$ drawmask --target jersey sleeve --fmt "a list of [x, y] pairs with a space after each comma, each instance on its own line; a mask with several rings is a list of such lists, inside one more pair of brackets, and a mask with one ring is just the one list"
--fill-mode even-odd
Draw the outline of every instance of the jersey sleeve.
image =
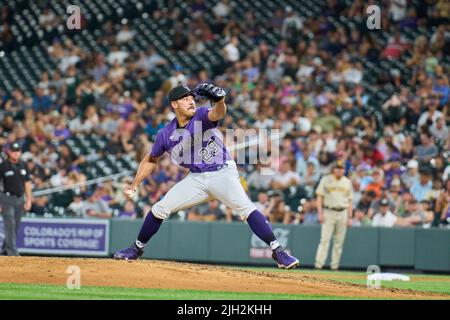
[[325, 177], [322, 177], [320, 181], [318, 186], [315, 192], [316, 194], [316, 195], [320, 196], [324, 196], [324, 183]]
[[165, 151], [166, 153], [165, 140], [164, 142], [163, 130], [159, 131], [156, 137], [155, 143], [153, 145], [151, 150], [150, 155], [152, 158], [159, 158]]
[[24, 164], [25, 175], [24, 178], [25, 182], [27, 182], [31, 181], [31, 175], [29, 171]]
[[217, 127], [219, 121], [213, 121], [209, 120], [208, 115], [210, 109], [206, 107], [201, 107], [203, 108], [198, 108], [196, 112], [197, 118], [202, 121], [203, 125], [204, 123], [208, 129]]

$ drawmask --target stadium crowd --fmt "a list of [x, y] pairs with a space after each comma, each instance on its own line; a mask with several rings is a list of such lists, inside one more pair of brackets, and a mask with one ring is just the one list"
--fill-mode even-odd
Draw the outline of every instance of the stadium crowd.
[[[202, 81], [212, 81], [230, 91], [227, 100], [230, 112], [220, 126], [221, 130], [232, 128], [279, 129], [283, 135], [277, 165], [270, 168], [254, 165], [240, 165], [241, 179], [258, 208], [268, 216], [270, 221], [291, 224], [318, 224], [314, 191], [321, 176], [328, 173], [336, 160], [341, 158], [346, 164], [346, 175], [352, 178], [354, 215], [353, 226], [447, 226], [450, 219], [450, 65], [443, 59], [450, 55], [450, 10], [448, 1], [383, 1], [382, 30], [389, 38], [383, 48], [370, 31], [354, 28], [332, 27], [325, 17], [365, 17], [366, 7], [373, 2], [354, 1], [349, 7], [336, 0], [327, 0], [321, 17], [307, 18], [289, 6], [275, 11], [265, 25], [272, 33], [282, 35], [277, 46], [262, 41], [253, 11], [248, 11], [244, 22], [233, 19], [234, 2], [221, 0], [212, 8], [207, 8], [206, 0], [191, 1], [189, 26], [186, 30], [174, 29], [172, 50], [201, 53], [207, 41], [220, 38], [226, 44], [219, 49], [223, 59], [215, 74], [206, 68], [190, 75], [182, 65], [173, 65], [159, 53], [166, 49], [151, 46], [144, 52], [127, 52], [120, 45], [132, 41], [138, 31], [130, 24], [107, 21], [97, 42], [111, 46], [108, 55], [84, 51], [70, 36], [51, 38], [46, 51], [58, 65], [57, 69], [43, 72], [32, 96], [18, 89], [2, 93], [0, 104], [0, 145], [5, 153], [12, 141], [19, 141], [23, 147], [23, 157], [31, 174], [35, 191], [74, 184], [88, 180], [83, 168], [110, 155], [118, 159], [130, 154], [137, 163], [151, 147], [158, 130], [174, 117], [165, 94], [179, 82], [192, 86]], [[140, 189], [135, 202], [125, 201], [120, 190], [130, 178], [77, 187], [64, 202], [64, 214], [69, 216], [138, 218], [143, 216], [186, 172], [165, 157]], [[237, 219], [230, 210], [215, 200], [174, 215], [170, 218], [208, 221]], [[124, 84], [148, 77], [156, 66], [169, 65], [173, 70], [172, 76], [161, 83], [156, 92], [146, 92], [137, 87], [130, 89]], [[69, 137], [94, 135], [107, 140], [106, 146], [92, 154], [77, 154], [66, 142]], [[367, 61], [375, 65], [404, 59], [408, 71], [393, 69], [388, 73], [372, 74], [365, 66]], [[51, 209], [52, 195], [35, 197], [30, 215], [37, 216], [55, 214]], [[13, 14], [6, 3], [2, 8], [0, 40], [8, 44], [8, 16]], [[244, 34], [254, 42], [254, 50], [243, 56], [240, 50], [239, 34]], [[151, 14], [152, 19], [182, 19], [176, 13], [156, 8]], [[411, 41], [402, 34], [420, 27], [431, 30], [431, 37], [420, 36]], [[50, 32], [57, 25], [56, 16], [48, 13], [42, 19], [42, 27]], [[372, 93], [389, 84], [394, 92], [381, 102]], [[210, 26], [201, 16], [207, 10], [213, 10], [216, 23]]]

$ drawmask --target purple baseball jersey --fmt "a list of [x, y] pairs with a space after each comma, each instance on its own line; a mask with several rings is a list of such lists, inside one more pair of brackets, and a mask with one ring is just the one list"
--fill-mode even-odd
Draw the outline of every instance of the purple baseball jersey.
[[158, 158], [165, 152], [170, 153], [172, 160], [193, 172], [202, 172], [215, 171], [221, 168], [231, 157], [222, 141], [222, 135], [217, 128], [218, 121], [214, 122], [208, 119], [208, 115], [209, 109], [205, 107], [196, 108], [196, 112], [184, 128], [179, 127], [176, 117], [168, 124], [158, 132], [155, 142], [150, 153], [152, 157]]

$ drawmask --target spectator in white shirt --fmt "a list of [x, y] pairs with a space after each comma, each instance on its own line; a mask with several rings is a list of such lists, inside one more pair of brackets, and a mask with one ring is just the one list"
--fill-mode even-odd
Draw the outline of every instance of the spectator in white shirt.
[[430, 128], [430, 132], [433, 137], [438, 141], [442, 143], [446, 143], [445, 142], [448, 138], [450, 134], [448, 126], [446, 126], [445, 121], [443, 116], [437, 118], [435, 122]]
[[362, 80], [363, 74], [362, 70], [363, 70], [361, 63], [354, 63], [351, 68], [345, 70], [342, 74], [346, 82], [350, 82], [356, 84], [357, 84]]
[[230, 13], [232, 9], [231, 5], [230, 4], [230, 0], [220, 0], [213, 8], [213, 12], [216, 17], [220, 17], [224, 18], [228, 16]]
[[380, 202], [379, 212], [376, 213], [373, 218], [372, 225], [372, 226], [377, 227], [392, 227], [396, 224], [397, 220], [397, 216], [392, 213], [389, 209], [389, 200], [385, 198], [383, 198]]
[[234, 63], [240, 60], [240, 55], [238, 47], [239, 41], [237, 37], [233, 36], [228, 44], [223, 48], [224, 56], [224, 57], [227, 62]]
[[267, 193], [268, 192], [259, 192], [257, 201], [255, 202], [254, 203], [256, 207], [259, 211], [264, 213], [269, 204], [269, 197]]
[[114, 64], [116, 60], [120, 63], [118, 64], [123, 64], [124, 60], [128, 57], [128, 53], [124, 51], [121, 50], [118, 46], [114, 46], [111, 50], [106, 59], [109, 65], [114, 65]]
[[313, 59], [306, 61], [303, 63], [301, 63], [296, 74], [296, 78], [299, 79], [304, 78], [306, 79], [310, 77], [315, 70], [315, 67]]
[[407, 14], [407, 0], [392, 0], [390, 1], [389, 10], [389, 14], [391, 18], [394, 22], [398, 22], [405, 18]]
[[51, 186], [54, 187], [60, 187], [66, 185], [68, 179], [67, 177], [67, 173], [65, 169], [59, 169], [57, 173], [52, 176], [51, 175], [50, 182]]
[[117, 34], [116, 36], [116, 40], [118, 44], [129, 42], [131, 40], [132, 40], [135, 35], [135, 32], [131, 30], [129, 30], [129, 27], [126, 23], [122, 28]]
[[450, 164], [448, 165], [446, 166], [448, 167], [446, 167], [442, 176], [442, 180], [445, 181], [450, 180]]
[[42, 29], [50, 30], [54, 28], [58, 22], [58, 20], [55, 14], [47, 7], [44, 10], [39, 16], [39, 24]]
[[281, 190], [289, 188], [289, 187], [299, 185], [301, 180], [300, 175], [296, 172], [291, 169], [291, 165], [287, 159], [283, 159], [280, 164], [279, 172], [275, 174], [272, 180], [271, 187], [274, 189]]
[[285, 10], [287, 15], [283, 21], [281, 33], [284, 39], [285, 38], [289, 38], [293, 36], [293, 35], [303, 28], [303, 22], [301, 18], [293, 11], [292, 7], [288, 6], [287, 6]]
[[81, 60], [78, 50], [74, 47], [71, 51], [66, 54], [60, 59], [60, 63], [59, 67], [61, 71], [61, 72], [66, 73], [67, 69], [69, 69], [69, 67], [74, 66]]
[[247, 179], [247, 184], [250, 188], [267, 190], [269, 189], [271, 184], [274, 173], [269, 167], [263, 167], [259, 162], [256, 166], [256, 170], [251, 173]]
[[438, 107], [440, 102], [439, 101], [439, 97], [435, 94], [433, 94], [428, 100], [428, 111], [422, 113], [418, 121], [418, 126], [421, 127], [425, 125], [428, 126], [427, 123], [429, 121], [432, 123], [429, 125], [435, 124], [436, 120], [441, 117], [443, 117], [443, 115], [441, 111], [437, 110]]
[[73, 200], [67, 208], [69, 213], [73, 215], [78, 217], [82, 217], [83, 215], [83, 211], [84, 203], [81, 194], [75, 194]]
[[173, 88], [180, 85], [186, 85], [187, 83], [187, 79], [186, 75], [183, 74], [183, 68], [179, 65], [175, 65], [175, 74], [171, 76], [168, 80], [168, 81], [170, 84], [170, 88]]

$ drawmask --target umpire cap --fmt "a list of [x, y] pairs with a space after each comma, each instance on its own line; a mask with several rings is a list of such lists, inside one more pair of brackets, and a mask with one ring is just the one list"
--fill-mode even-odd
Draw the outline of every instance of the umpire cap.
[[188, 86], [184, 85], [181, 85], [174, 88], [170, 91], [168, 95], [169, 101], [175, 101], [180, 99], [186, 96], [190, 95], [195, 96], [195, 94]]
[[15, 142], [11, 144], [9, 148], [9, 150], [14, 152], [19, 151], [21, 151], [21, 147], [19, 143], [17, 142]]

